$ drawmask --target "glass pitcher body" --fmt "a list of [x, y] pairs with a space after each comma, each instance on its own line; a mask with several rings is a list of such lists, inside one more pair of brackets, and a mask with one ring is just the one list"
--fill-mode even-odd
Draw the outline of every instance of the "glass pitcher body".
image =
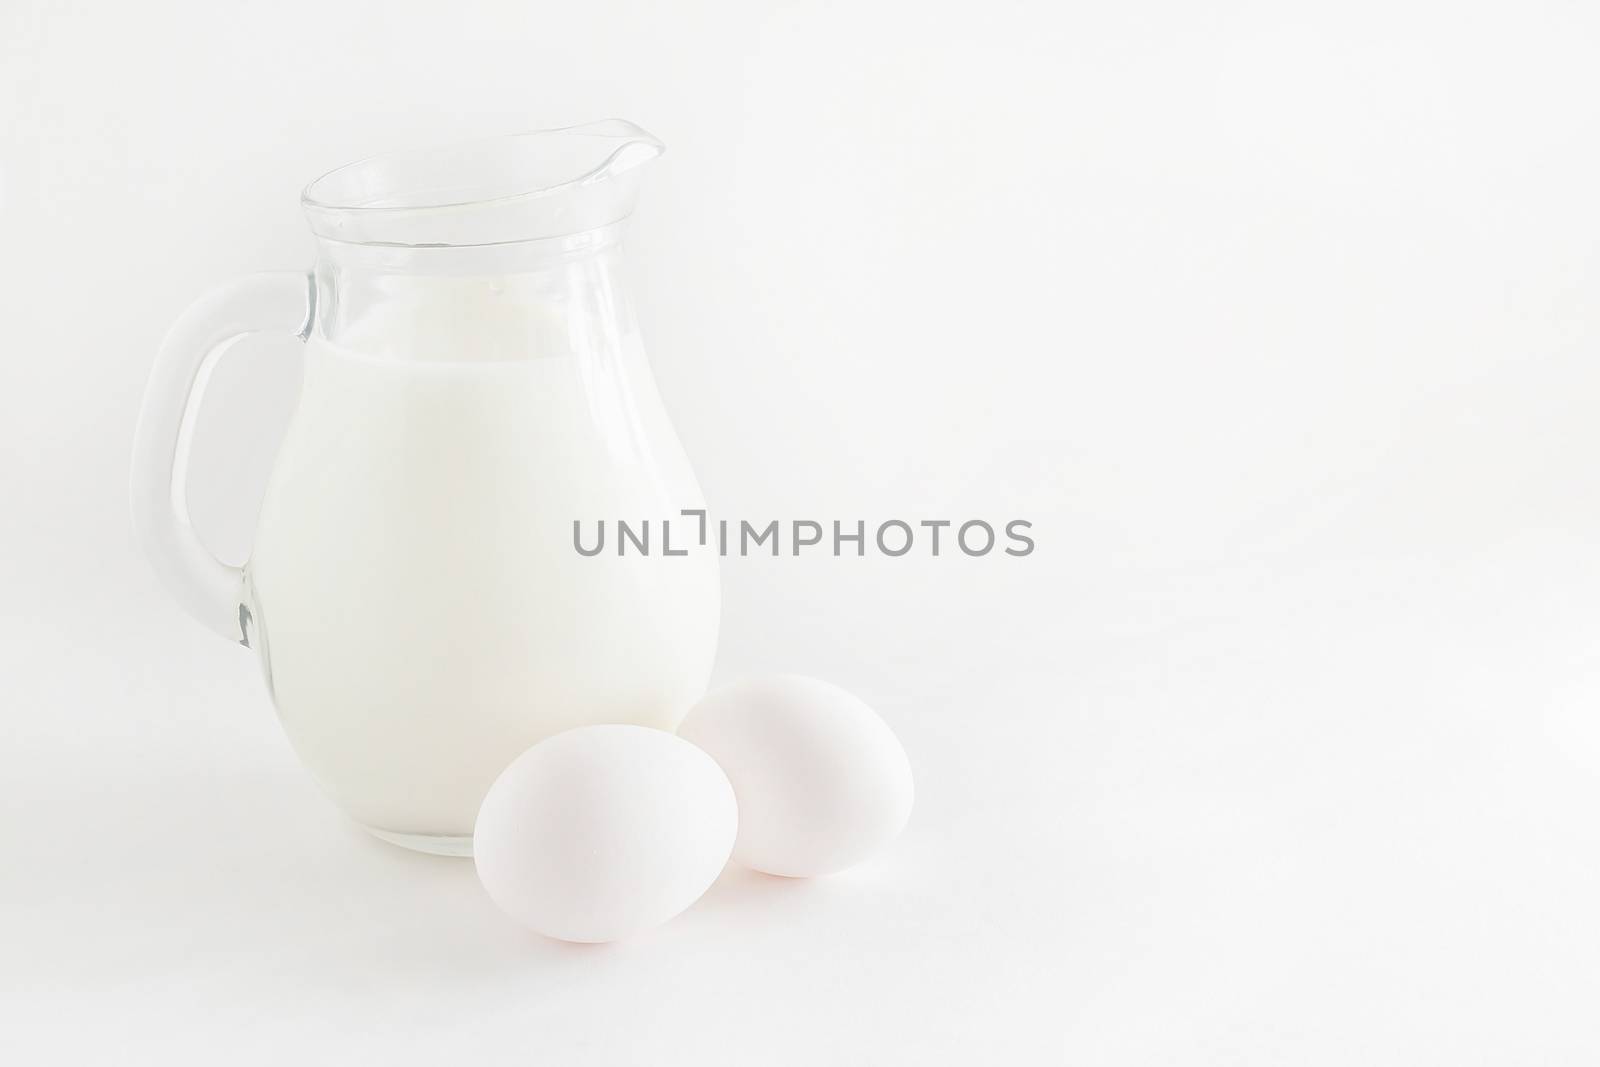
[[[578, 552], [575, 523], [676, 516], [705, 504], [655, 387], [622, 278], [622, 241], [639, 165], [660, 147], [635, 126], [609, 123], [356, 163], [308, 186], [304, 201], [319, 243], [316, 267], [300, 289], [307, 349], [303, 390], [272, 471], [250, 559], [203, 618], [258, 650], [284, 730], [313, 774], [349, 815], [382, 837], [429, 851], [466, 852], [478, 804], [494, 777], [520, 752], [553, 732], [593, 722], [628, 722], [670, 730], [704, 690], [716, 645], [719, 597], [714, 553]], [[176, 583], [198, 603], [201, 597], [180, 571]]]

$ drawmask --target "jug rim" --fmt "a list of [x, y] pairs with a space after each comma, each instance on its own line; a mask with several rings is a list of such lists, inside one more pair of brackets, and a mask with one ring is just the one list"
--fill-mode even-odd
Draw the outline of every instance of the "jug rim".
[[631, 212], [636, 189], [636, 168], [664, 153], [661, 140], [631, 121], [613, 118], [595, 122], [459, 140], [420, 149], [404, 149], [373, 154], [329, 170], [305, 185], [300, 203], [315, 234], [335, 241], [417, 247], [494, 244], [575, 234], [616, 222]]

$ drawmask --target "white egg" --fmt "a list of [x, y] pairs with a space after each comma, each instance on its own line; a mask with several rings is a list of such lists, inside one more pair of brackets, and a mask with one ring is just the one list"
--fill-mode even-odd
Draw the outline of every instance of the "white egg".
[[910, 814], [914, 791], [910, 766], [904, 750], [883, 720], [861, 700], [834, 685], [806, 677], [787, 675], [743, 681], [710, 694], [689, 712], [678, 734], [704, 749], [717, 761], [733, 785], [739, 808], [738, 836], [733, 855], [737, 862], [766, 873], [805, 878], [840, 870], [867, 858], [900, 832]]
[[630, 725], [595, 725], [566, 731], [542, 741], [517, 758], [490, 787], [477, 816], [473, 851], [480, 880], [496, 904], [524, 925], [551, 937], [580, 942], [604, 942], [630, 936], [665, 922], [688, 907], [706, 891], [726, 864], [737, 833], [736, 797], [725, 775], [705, 752], [667, 732]]

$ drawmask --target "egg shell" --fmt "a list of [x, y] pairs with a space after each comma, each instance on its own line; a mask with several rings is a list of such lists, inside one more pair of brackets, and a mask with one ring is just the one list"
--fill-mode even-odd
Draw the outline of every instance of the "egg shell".
[[551, 937], [578, 942], [605, 942], [633, 935], [668, 921], [698, 899], [724, 869], [736, 836], [736, 799], [727, 778], [705, 752], [667, 732], [630, 725], [596, 725], [572, 729], [546, 739], [516, 758], [491, 786], [476, 817], [474, 859], [482, 885], [498, 906], [527, 927]]
[[778, 675], [739, 682], [710, 694], [689, 712], [678, 734], [711, 754], [732, 783], [740, 810], [734, 861], [766, 873], [806, 878], [847, 868], [876, 852], [903, 828], [911, 811], [914, 793], [911, 769], [905, 751], [884, 721], [860, 699], [830, 683], [797, 675]]

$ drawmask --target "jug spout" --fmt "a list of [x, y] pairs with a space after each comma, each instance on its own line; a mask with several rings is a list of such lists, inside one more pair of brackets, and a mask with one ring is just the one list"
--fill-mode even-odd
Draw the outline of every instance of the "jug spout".
[[602, 153], [609, 143], [610, 149], [602, 164], [584, 176], [582, 180], [596, 181], [615, 176], [656, 158], [665, 151], [665, 146], [659, 139], [634, 123], [621, 119], [605, 119], [597, 122], [555, 131], [593, 139]]
[[665, 151], [662, 142], [630, 121], [610, 119], [588, 124], [464, 142], [438, 148], [378, 155], [338, 168], [311, 182], [302, 193], [302, 204], [313, 232], [323, 239], [348, 243], [408, 247], [478, 246], [570, 236], [619, 222], [630, 214], [637, 199], [639, 167]]

